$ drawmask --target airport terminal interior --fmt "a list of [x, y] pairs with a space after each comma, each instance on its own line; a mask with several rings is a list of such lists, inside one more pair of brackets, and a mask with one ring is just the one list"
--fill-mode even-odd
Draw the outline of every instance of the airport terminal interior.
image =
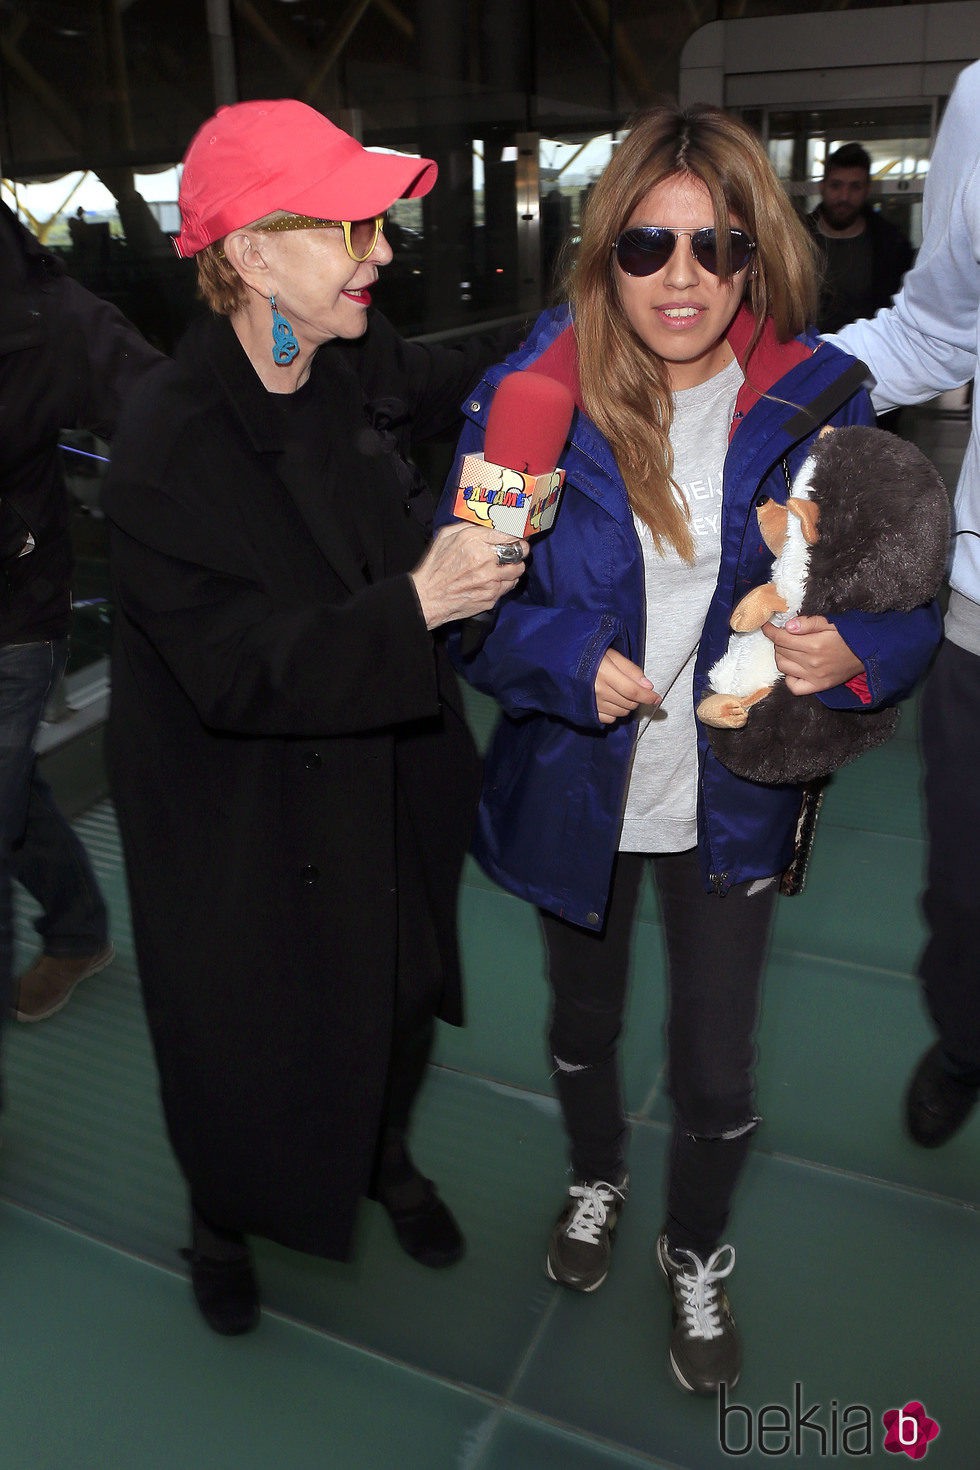
[[[460, 910], [468, 1025], [442, 1030], [419, 1108], [416, 1155], [456, 1212], [467, 1239], [466, 1259], [446, 1272], [427, 1271], [400, 1252], [379, 1205], [363, 1204], [353, 1261], [342, 1266], [258, 1243], [264, 1320], [244, 1339], [218, 1339], [195, 1314], [180, 1249], [186, 1242], [185, 1193], [164, 1132], [133, 947], [120, 844], [102, 758], [112, 612], [99, 486], [112, 447], [66, 426], [62, 452], [72, 503], [76, 562], [71, 662], [39, 735], [41, 765], [88, 849], [110, 905], [116, 959], [46, 1023], [5, 1027], [0, 1172], [0, 1470], [709, 1470], [779, 1458], [762, 1434], [766, 1405], [807, 1414], [787, 1461], [895, 1464], [882, 1447], [882, 1414], [919, 1400], [941, 1428], [927, 1455], [937, 1470], [980, 1470], [975, 1394], [980, 1370], [980, 1122], [937, 1151], [918, 1148], [903, 1133], [900, 1102], [910, 1069], [932, 1036], [914, 974], [925, 931], [919, 908], [925, 850], [915, 696], [904, 707], [897, 736], [829, 780], [804, 892], [779, 902], [758, 1041], [761, 1127], [730, 1228], [739, 1256], [733, 1296], [747, 1358], [724, 1423], [717, 1402], [681, 1394], [666, 1371], [669, 1301], [650, 1257], [660, 1218], [669, 1114], [663, 1060], [664, 965], [656, 896], [644, 892], [624, 1056], [633, 1185], [608, 1283], [594, 1295], [564, 1291], [544, 1275], [544, 1245], [565, 1186], [564, 1143], [544, 1039], [548, 995], [537, 914], [466, 862]], [[825, 157], [844, 141], [860, 141], [872, 156], [873, 202], [918, 244], [931, 145], [957, 73], [980, 54], [980, 4], [967, 0], [901, 5], [730, 0], [397, 0], [0, 0], [0, 170], [3, 199], [89, 289], [114, 302], [165, 352], [199, 311], [191, 263], [176, 258], [178, 164], [193, 131], [220, 103], [292, 95], [317, 107], [366, 143], [436, 157], [441, 183], [425, 201], [401, 201], [388, 218], [394, 257], [374, 300], [406, 336], [449, 340], [493, 323], [528, 320], [559, 295], [589, 189], [640, 108], [668, 96], [721, 103], [757, 127], [796, 206], [813, 208]], [[895, 427], [931, 456], [952, 494], [970, 428], [967, 389], [902, 412]], [[17, 891], [17, 967], [36, 950], [31, 900]], [[465, 692], [476, 741], [485, 745], [497, 715], [491, 699]], [[443, 443], [420, 451], [420, 465], [438, 485], [452, 450]], [[875, 1425], [867, 1453], [844, 1432], [864, 1415]]]

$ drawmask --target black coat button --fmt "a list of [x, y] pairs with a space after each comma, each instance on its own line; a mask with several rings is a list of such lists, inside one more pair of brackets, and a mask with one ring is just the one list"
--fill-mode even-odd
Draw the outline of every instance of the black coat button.
[[322, 757], [318, 751], [312, 751], [307, 754], [305, 758], [305, 765], [308, 770], [316, 770], [321, 768], [322, 764]]
[[311, 887], [315, 886], [318, 881], [320, 876], [318, 868], [313, 865], [307, 865], [300, 870], [300, 877], [304, 886]]

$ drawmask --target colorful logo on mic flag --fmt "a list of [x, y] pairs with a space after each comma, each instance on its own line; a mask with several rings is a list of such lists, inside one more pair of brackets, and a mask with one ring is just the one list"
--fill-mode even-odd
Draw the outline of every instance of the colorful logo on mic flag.
[[464, 456], [453, 513], [457, 518], [492, 527], [498, 531], [525, 538], [549, 529], [555, 520], [565, 475], [561, 469], [535, 476], [488, 462], [479, 453]]

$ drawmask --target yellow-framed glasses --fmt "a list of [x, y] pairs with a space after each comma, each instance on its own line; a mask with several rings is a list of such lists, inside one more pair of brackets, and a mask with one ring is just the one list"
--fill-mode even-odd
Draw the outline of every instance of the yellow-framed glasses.
[[330, 220], [298, 214], [285, 214], [280, 218], [260, 227], [265, 231], [271, 232], [323, 228], [342, 228], [347, 255], [356, 262], [362, 262], [370, 256], [375, 248], [385, 222], [385, 215], [359, 220]]

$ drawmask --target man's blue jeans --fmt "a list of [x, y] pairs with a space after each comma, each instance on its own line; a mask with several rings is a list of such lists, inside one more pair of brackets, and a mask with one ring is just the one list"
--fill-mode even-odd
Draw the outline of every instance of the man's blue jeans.
[[12, 879], [17, 879], [40, 904], [43, 912], [35, 923], [46, 953], [63, 956], [93, 953], [107, 942], [107, 911], [86, 851], [56, 804], [50, 788], [37, 772], [33, 744], [48, 698], [66, 664], [67, 640], [0, 646], [0, 1021], [8, 1015], [12, 1001]]

